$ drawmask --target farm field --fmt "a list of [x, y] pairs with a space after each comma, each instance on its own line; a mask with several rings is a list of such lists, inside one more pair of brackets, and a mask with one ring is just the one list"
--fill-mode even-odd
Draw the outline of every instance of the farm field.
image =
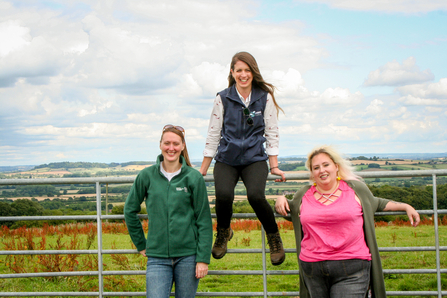
[[[13, 230], [1, 229], [0, 250], [79, 249], [93, 249], [97, 247], [96, 227], [95, 223], [79, 223], [56, 226], [47, 226], [43, 228], [24, 228]], [[22, 272], [70, 271], [97, 271], [97, 260], [95, 255], [47, 255], [45, 256], [0, 256], [0, 274], [6, 274]], [[37, 291], [97, 291], [98, 279], [94, 276], [80, 277], [0, 279], [0, 287], [4, 292]], [[434, 246], [434, 229], [429, 220], [415, 229], [397, 220], [395, 225], [379, 224], [376, 230], [379, 247], [408, 246]], [[199, 292], [237, 292], [250, 291], [263, 292], [262, 276], [254, 275], [238, 276], [220, 275], [208, 275], [199, 283]], [[431, 269], [436, 268], [435, 252], [382, 252], [381, 256], [384, 269]], [[385, 280], [388, 291], [431, 291], [436, 290], [436, 275], [432, 274], [420, 275], [398, 274], [385, 274]], [[253, 220], [232, 220], [232, 226], [235, 231], [235, 236], [229, 243], [229, 249], [261, 248], [261, 234], [259, 221]], [[220, 260], [211, 259], [210, 270], [261, 270], [262, 258], [260, 254], [229, 254]], [[119, 223], [103, 223], [103, 249], [135, 249], [132, 245], [124, 224]], [[104, 287], [106, 291], [129, 291], [145, 292], [145, 280], [143, 275], [126, 275], [124, 276], [104, 276]], [[104, 270], [145, 270], [144, 258], [137, 254], [122, 255], [105, 254], [103, 258]], [[299, 277], [294, 275], [268, 276], [268, 291], [298, 291]], [[281, 234], [286, 248], [295, 248], [294, 234], [290, 222], [279, 220]], [[268, 270], [297, 270], [297, 258], [295, 253], [288, 253], [285, 262], [279, 266], [266, 265]], [[440, 246], [447, 246], [447, 223], [445, 219], [439, 229]], [[447, 252], [441, 252], [441, 268], [447, 267]], [[447, 275], [443, 274], [443, 289], [447, 289]]]

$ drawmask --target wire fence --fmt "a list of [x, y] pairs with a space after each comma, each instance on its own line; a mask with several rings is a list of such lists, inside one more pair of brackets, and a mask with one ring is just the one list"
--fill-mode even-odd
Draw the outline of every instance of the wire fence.
[[[8, 292], [1, 288], [0, 297], [53, 297], [57, 296], [98, 297], [124, 296], [129, 297], [145, 296], [146, 292], [116, 292], [104, 291], [104, 277], [115, 275], [146, 275], [144, 270], [127, 270], [112, 271], [103, 269], [103, 256], [109, 254], [137, 254], [137, 250], [109, 249], [103, 249], [102, 224], [97, 224], [97, 249], [89, 250], [6, 250], [0, 251], [0, 256], [27, 255], [62, 255], [89, 254], [97, 256], [97, 271], [40, 272], [0, 274], [0, 279], [72, 276], [98, 276], [98, 291], [87, 292]], [[362, 172], [357, 174], [364, 178], [428, 177], [432, 176], [433, 198], [433, 210], [418, 210], [419, 214], [433, 215], [435, 246], [389, 247], [379, 247], [379, 251], [384, 252], [434, 251], [436, 255], [436, 268], [430, 269], [384, 269], [384, 274], [436, 274], [436, 291], [387, 291], [387, 296], [447, 296], [447, 291], [442, 291], [441, 280], [441, 274], [447, 273], [447, 268], [441, 268], [440, 257], [440, 251], [447, 251], [447, 246], [440, 246], [439, 238], [438, 215], [447, 214], [447, 210], [437, 210], [437, 176], [447, 176], [447, 170], [419, 170], [417, 171], [396, 171]], [[0, 226], [2, 221], [67, 220], [91, 220], [100, 223], [106, 220], [113, 219], [124, 220], [124, 215], [101, 215], [101, 184], [112, 184], [133, 183], [135, 177], [99, 177], [97, 178], [58, 178], [36, 179], [0, 179], [0, 185], [77, 184], [96, 184], [96, 215], [82, 216], [32, 216], [0, 217]], [[198, 292], [195, 296], [212, 297], [249, 297], [299, 296], [299, 291], [279, 292], [268, 291], [267, 276], [278, 275], [299, 275], [299, 270], [267, 270], [267, 255], [269, 251], [266, 247], [264, 230], [262, 228], [262, 249], [228, 249], [228, 254], [238, 254], [249, 253], [262, 254], [262, 270], [210, 270], [208, 275], [262, 275], [263, 281], [263, 292]], [[299, 174], [286, 174], [286, 179], [290, 181], [309, 180], [309, 174], [303, 173]], [[256, 214], [246, 213], [244, 214], [234, 214], [233, 218], [255, 218]], [[403, 212], [378, 212], [375, 216], [386, 215], [395, 215], [406, 214]], [[205, 182], [213, 182], [213, 177], [208, 174], [205, 178]], [[285, 248], [286, 253], [294, 253], [297, 249]], [[278, 178], [270, 174], [267, 180], [273, 180]], [[140, 215], [141, 219], [148, 216]]]

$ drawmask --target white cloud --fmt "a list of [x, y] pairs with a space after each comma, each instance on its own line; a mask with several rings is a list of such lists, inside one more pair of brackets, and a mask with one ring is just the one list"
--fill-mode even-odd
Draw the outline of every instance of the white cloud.
[[359, 91], [352, 93], [348, 89], [344, 88], [337, 87], [335, 88], [329, 88], [324, 91], [321, 95], [322, 103], [329, 105], [341, 105], [346, 108], [348, 106], [355, 105], [353, 104], [359, 103], [363, 96]]
[[19, 49], [29, 44], [30, 42], [29, 28], [24, 27], [20, 25], [18, 21], [9, 20], [5, 22], [0, 23], [0, 38], [3, 42], [0, 45], [0, 57], [4, 57], [11, 52]]
[[436, 83], [416, 84], [404, 86], [400, 87], [397, 89], [401, 95], [411, 95], [422, 98], [446, 99], [447, 99], [447, 78], [442, 78]]
[[417, 105], [415, 106], [421, 105], [425, 106], [430, 105], [428, 106], [439, 105], [444, 105], [446, 101], [443, 101], [435, 99], [428, 99], [424, 98], [416, 97], [412, 95], [407, 95], [398, 99], [400, 101], [407, 105]]
[[436, 106], [447, 106], [447, 78], [442, 78], [439, 82], [435, 83], [416, 84], [412, 85], [405, 86], [397, 88], [397, 89], [402, 96], [398, 100], [402, 102], [407, 105], [413, 105]]
[[365, 109], [366, 113], [369, 113], [375, 115], [380, 115], [383, 111], [383, 105], [384, 105], [383, 101], [382, 101], [378, 99], [374, 99]]
[[410, 14], [417, 13], [424, 13], [439, 10], [447, 10], [447, 3], [443, 0], [395, 0], [391, 1], [385, 0], [364, 0], [360, 1], [354, 0], [295, 0], [299, 2], [318, 2], [327, 4], [332, 7], [341, 9], [365, 11], [375, 11], [393, 13], [397, 12]]
[[229, 72], [229, 64], [225, 66], [221, 65], [218, 63], [202, 62], [200, 65], [192, 67], [191, 72], [184, 75], [179, 87], [179, 95], [183, 97], [206, 96], [210, 98], [213, 98], [217, 92], [227, 87], [228, 83], [227, 79]]
[[[0, 0], [0, 40], [9, 42], [0, 42], [0, 140], [3, 163], [51, 162], [56, 158], [95, 161], [153, 160], [159, 152], [158, 143], [162, 126], [169, 123], [185, 126], [190, 154], [200, 159], [215, 93], [226, 87], [231, 56], [239, 51], [248, 51], [255, 56], [265, 80], [277, 86], [276, 98], [286, 114], [280, 114], [281, 145], [281, 154], [296, 154], [295, 150], [302, 150], [301, 143], [331, 142], [360, 141], [357, 146], [369, 149], [371, 143], [390, 146], [397, 140], [418, 129], [423, 122], [437, 123], [447, 116], [445, 107], [447, 78], [435, 83], [426, 83], [433, 78], [430, 70], [421, 71], [412, 57], [401, 63], [389, 62], [371, 74], [369, 85], [400, 86], [394, 94], [372, 94], [380, 88], [368, 88], [369, 94], [364, 96], [357, 82], [348, 85], [337, 80], [331, 81], [330, 75], [357, 77], [362, 68], [354, 74], [347, 66], [342, 74], [336, 69], [328, 69], [322, 58], [332, 57], [339, 60], [338, 50], [346, 51], [343, 42], [338, 43], [339, 49], [334, 49], [318, 36], [329, 34], [324, 31], [312, 34], [312, 23], [299, 20], [283, 21], [278, 15], [271, 17], [258, 13], [266, 8], [253, 0], [131, 1], [107, 1], [59, 2], [55, 9], [54, 3], [34, 1], [10, 2]], [[431, 144], [440, 131], [432, 124], [419, 135], [420, 140]], [[368, 5], [357, 1], [345, 2], [347, 6]], [[391, 128], [391, 121], [395, 121], [401, 134]], [[317, 90], [310, 78], [321, 83]], [[389, 7], [394, 3], [385, 3], [378, 6]], [[442, 38], [430, 37], [442, 44]], [[338, 65], [349, 65], [342, 60]]]
[[434, 79], [434, 75], [432, 73], [429, 69], [422, 71], [419, 68], [416, 64], [416, 61], [414, 57], [409, 57], [408, 59], [404, 60], [402, 64], [401, 64], [395, 60], [391, 62], [386, 63], [385, 65], [374, 71], [370, 72], [367, 78], [364, 83], [364, 86], [398, 86], [411, 84], [424, 82], [429, 81]]

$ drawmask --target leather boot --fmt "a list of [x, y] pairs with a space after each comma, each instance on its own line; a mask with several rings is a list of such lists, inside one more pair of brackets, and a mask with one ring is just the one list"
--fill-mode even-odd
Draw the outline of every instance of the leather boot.
[[229, 240], [233, 237], [233, 232], [231, 228], [231, 227], [226, 229], [217, 227], [217, 234], [212, 250], [212, 254], [215, 259], [219, 259], [223, 258], [227, 251], [227, 244]]
[[272, 265], [279, 265], [283, 263], [285, 259], [285, 253], [280, 235], [278, 230], [278, 232], [270, 234], [267, 234], [267, 238], [270, 250], [270, 256]]

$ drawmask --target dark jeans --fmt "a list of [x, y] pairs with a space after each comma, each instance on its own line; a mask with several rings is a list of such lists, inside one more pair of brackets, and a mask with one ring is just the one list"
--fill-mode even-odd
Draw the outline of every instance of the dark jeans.
[[265, 189], [268, 172], [267, 161], [259, 161], [246, 166], [238, 166], [234, 167], [220, 162], [216, 162], [213, 173], [215, 181], [216, 201], [216, 214], [218, 227], [223, 228], [229, 228], [233, 212], [234, 189], [240, 177], [246, 188], [248, 201], [268, 234], [277, 232], [278, 228], [275, 219], [273, 210], [265, 198]]
[[370, 281], [370, 274], [371, 262], [366, 260], [354, 259], [348, 260], [330, 261], [310, 262], [306, 262], [299, 260], [299, 265], [303, 273], [302, 277], [311, 297], [314, 298], [341, 298], [345, 297], [356, 298], [362, 298], [366, 297]]

